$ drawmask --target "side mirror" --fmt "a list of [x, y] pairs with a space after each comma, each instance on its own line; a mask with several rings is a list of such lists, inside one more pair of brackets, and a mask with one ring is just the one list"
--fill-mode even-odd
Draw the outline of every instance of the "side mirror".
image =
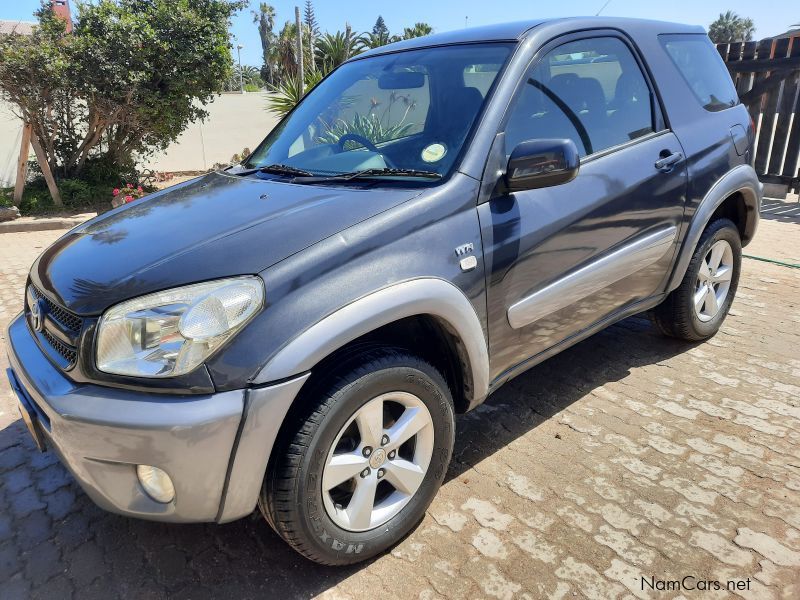
[[510, 192], [514, 192], [546, 187], [557, 185], [571, 181], [578, 175], [580, 160], [575, 143], [568, 139], [538, 139], [523, 142], [516, 146], [510, 156], [505, 177], [506, 188]]

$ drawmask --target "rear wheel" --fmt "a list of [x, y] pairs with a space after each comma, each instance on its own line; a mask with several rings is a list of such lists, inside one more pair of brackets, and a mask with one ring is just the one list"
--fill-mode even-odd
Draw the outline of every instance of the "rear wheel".
[[668, 295], [664, 302], [652, 310], [653, 321], [664, 334], [690, 341], [696, 341], [706, 339], [716, 334], [728, 313], [737, 289], [741, 263], [741, 243], [738, 229], [729, 219], [718, 219], [709, 224], [699, 241], [680, 286]]
[[441, 374], [427, 362], [398, 349], [375, 349], [347, 359], [337, 372], [323, 379], [297, 401], [306, 403], [287, 422], [265, 479], [259, 505], [267, 520], [292, 547], [312, 560], [325, 564], [351, 564], [371, 557], [394, 545], [420, 521], [444, 478], [451, 455], [454, 438], [454, 411], [450, 392]]

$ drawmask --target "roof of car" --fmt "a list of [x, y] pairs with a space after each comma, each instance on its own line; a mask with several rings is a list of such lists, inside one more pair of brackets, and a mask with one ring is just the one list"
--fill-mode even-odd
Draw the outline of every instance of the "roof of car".
[[563, 18], [531, 20], [497, 24], [449, 31], [401, 41], [372, 49], [353, 58], [358, 58], [402, 50], [443, 45], [489, 41], [517, 41], [522, 39], [532, 30], [542, 25], [571, 23], [575, 29], [600, 28], [612, 28], [632, 32], [636, 30], [647, 30], [662, 33], [705, 33], [701, 27], [675, 23], [618, 17], [565, 17]]

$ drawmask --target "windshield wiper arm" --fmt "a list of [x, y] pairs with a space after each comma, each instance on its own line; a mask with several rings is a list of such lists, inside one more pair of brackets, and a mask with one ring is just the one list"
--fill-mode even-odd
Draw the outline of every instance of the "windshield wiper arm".
[[245, 170], [235, 174], [239, 176], [246, 176], [257, 172], [283, 175], [307, 177], [312, 177], [315, 175], [308, 171], [287, 165], [281, 164], [273, 164], [267, 166]]
[[272, 164], [259, 169], [260, 172], [267, 173], [280, 174], [296, 176], [309, 177], [314, 176], [314, 174], [308, 171], [298, 168], [283, 164]]

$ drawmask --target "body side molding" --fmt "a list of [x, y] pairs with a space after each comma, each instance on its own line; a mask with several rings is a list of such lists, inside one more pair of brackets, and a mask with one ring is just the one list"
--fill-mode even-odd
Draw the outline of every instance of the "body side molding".
[[745, 164], [733, 168], [718, 180], [706, 194], [701, 201], [690, 223], [668, 284], [666, 291], [670, 292], [679, 286], [685, 274], [695, 248], [707, 224], [714, 212], [726, 198], [735, 193], [740, 192], [744, 198], [747, 214], [745, 230], [742, 239], [742, 247], [746, 246], [753, 238], [759, 221], [763, 187], [759, 181], [756, 173], [752, 166]]
[[458, 339], [464, 352], [465, 376], [470, 382], [465, 391], [470, 408], [482, 402], [488, 393], [489, 383], [489, 361], [486, 339], [479, 319], [468, 299], [456, 286], [442, 279], [429, 277], [410, 280], [388, 286], [352, 302], [324, 318], [285, 345], [257, 374], [252, 383], [259, 384], [284, 379], [312, 369], [319, 361], [351, 341], [382, 326], [406, 317], [421, 315], [431, 315], [445, 322]]
[[510, 326], [515, 329], [524, 327], [556, 311], [564, 308], [658, 261], [673, 246], [677, 233], [677, 228], [672, 226], [654, 232], [637, 239], [589, 263], [514, 303], [506, 312]]

